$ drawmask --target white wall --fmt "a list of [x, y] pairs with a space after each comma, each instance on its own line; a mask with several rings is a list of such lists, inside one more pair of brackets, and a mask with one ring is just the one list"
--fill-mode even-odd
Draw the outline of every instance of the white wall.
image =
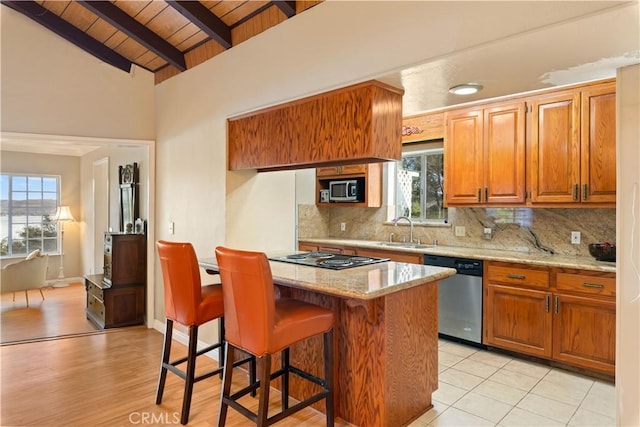
[[618, 137], [617, 168], [618, 181], [617, 190], [617, 239], [618, 251], [617, 274], [617, 322], [616, 381], [617, 425], [626, 426], [640, 426], [640, 241], [640, 65], [618, 69], [617, 84]]
[[1, 130], [5, 132], [17, 132], [56, 135], [142, 139], [154, 139], [154, 120], [153, 97], [154, 78], [152, 74], [142, 69], [136, 69], [133, 75], [122, 71], [104, 63], [17, 12], [7, 7], [0, 7], [1, 65], [2, 82], [0, 99], [1, 103]]

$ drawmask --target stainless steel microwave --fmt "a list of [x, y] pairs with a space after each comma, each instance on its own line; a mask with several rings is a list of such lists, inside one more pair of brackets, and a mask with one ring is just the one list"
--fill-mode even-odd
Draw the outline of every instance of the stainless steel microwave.
[[359, 188], [359, 184], [358, 180], [349, 180], [329, 181], [329, 200], [333, 202], [355, 202], [359, 201], [359, 195], [360, 193]]

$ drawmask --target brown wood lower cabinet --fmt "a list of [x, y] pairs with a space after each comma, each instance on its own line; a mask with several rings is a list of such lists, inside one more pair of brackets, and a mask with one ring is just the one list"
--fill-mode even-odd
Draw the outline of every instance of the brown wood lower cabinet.
[[568, 269], [532, 267], [526, 265], [497, 262], [485, 262], [484, 287], [484, 338], [485, 344], [573, 365], [611, 375], [615, 373], [615, 274], [599, 272]]
[[537, 290], [522, 289], [509, 286], [495, 285], [487, 285], [485, 312], [485, 319], [486, 343], [507, 349], [542, 357], [550, 357], [552, 353], [551, 349], [552, 341], [550, 330], [552, 318], [548, 305], [551, 297], [550, 293]]
[[553, 339], [553, 358], [560, 361], [593, 369], [613, 373], [615, 360], [615, 339], [616, 307], [614, 301], [605, 301], [582, 297], [560, 294], [555, 296], [554, 306], [557, 312], [554, 316]]

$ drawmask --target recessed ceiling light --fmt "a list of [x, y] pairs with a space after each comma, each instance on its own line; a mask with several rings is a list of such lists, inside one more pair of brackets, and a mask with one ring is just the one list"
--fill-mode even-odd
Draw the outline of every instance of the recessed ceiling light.
[[468, 95], [475, 94], [483, 88], [482, 85], [475, 83], [468, 83], [466, 84], [462, 84], [454, 86], [449, 89], [449, 92], [456, 95]]

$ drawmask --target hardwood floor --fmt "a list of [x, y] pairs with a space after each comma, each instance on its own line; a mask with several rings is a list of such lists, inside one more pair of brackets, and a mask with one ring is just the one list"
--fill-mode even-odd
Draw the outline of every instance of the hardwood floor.
[[29, 290], [29, 307], [27, 307], [24, 292], [16, 292], [14, 302], [12, 292], [1, 293], [0, 330], [0, 343], [4, 344], [52, 338], [61, 336], [94, 333], [99, 329], [86, 319], [85, 313], [86, 297], [84, 286], [80, 283], [73, 283], [68, 286], [59, 288], [43, 288], [44, 301], [37, 290]]
[[[1, 403], [0, 426], [87, 426], [178, 425], [182, 400], [183, 382], [176, 375], [168, 374], [162, 405], [155, 405], [155, 394], [163, 335], [157, 331], [142, 326], [110, 330], [104, 333], [0, 346], [1, 374], [0, 399]], [[221, 380], [215, 376], [195, 384], [189, 425], [212, 426], [216, 424]], [[325, 426], [325, 415], [306, 407], [291, 418], [281, 421], [277, 426]], [[253, 424], [231, 408], [228, 412], [227, 426], [248, 426]], [[199, 359], [198, 372], [218, 365], [215, 361], [207, 357]], [[279, 393], [272, 388], [270, 415], [279, 409]], [[174, 341], [173, 353], [177, 356], [187, 353], [185, 347]], [[234, 374], [234, 386], [240, 387], [247, 380], [246, 375]], [[243, 402], [253, 409], [257, 410], [257, 399], [246, 396]], [[350, 425], [337, 420], [336, 426]]]

